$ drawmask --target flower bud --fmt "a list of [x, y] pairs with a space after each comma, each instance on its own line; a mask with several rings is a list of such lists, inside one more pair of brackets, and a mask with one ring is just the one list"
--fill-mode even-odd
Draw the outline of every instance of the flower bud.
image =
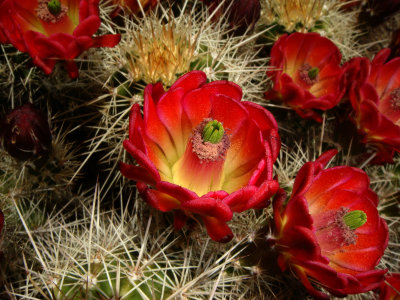
[[1, 121], [0, 136], [1, 143], [4, 149], [12, 156], [19, 160], [26, 161], [24, 160], [35, 159], [50, 153], [52, 138], [47, 118], [42, 112], [37, 110], [32, 104], [28, 103], [14, 109]]

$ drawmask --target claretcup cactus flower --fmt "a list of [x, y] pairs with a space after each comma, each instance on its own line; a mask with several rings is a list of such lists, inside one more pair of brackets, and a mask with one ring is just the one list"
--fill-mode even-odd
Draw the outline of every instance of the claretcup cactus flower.
[[371, 62], [365, 58], [355, 58], [348, 63], [348, 78], [358, 78], [358, 81], [354, 81], [352, 86], [349, 91], [349, 95], [354, 112], [354, 118], [359, 131], [363, 137], [362, 141], [376, 148], [377, 154], [374, 159], [373, 163], [392, 163], [394, 153], [400, 151], [400, 58], [395, 58], [387, 62], [386, 61], [390, 54], [390, 49], [384, 49], [379, 52]]
[[369, 188], [369, 178], [361, 169], [345, 166], [341, 166], [323, 169], [328, 162], [338, 151], [330, 150], [319, 157], [316, 161], [306, 163], [300, 170], [295, 180], [292, 193], [288, 202], [284, 205], [286, 194], [282, 191], [278, 192], [273, 202], [274, 230], [274, 237], [269, 241], [279, 253], [278, 263], [281, 270], [291, 269], [299, 278], [306, 288], [314, 297], [322, 299], [330, 299], [327, 295], [316, 289], [310, 282], [310, 277], [313, 282], [317, 282], [335, 296], [343, 296], [350, 294], [362, 293], [377, 288], [383, 279], [385, 270], [374, 270], [388, 245], [388, 229], [384, 220], [380, 218], [377, 210], [378, 196]]
[[0, 141], [5, 150], [12, 156], [20, 160], [25, 160], [38, 158], [49, 153], [51, 149], [52, 137], [46, 115], [31, 104], [27, 103], [12, 110], [0, 123]]
[[151, 206], [161, 211], [175, 211], [174, 227], [180, 229], [189, 217], [195, 219], [200, 218], [206, 226], [209, 236], [214, 240], [227, 243], [233, 236], [231, 229], [226, 224], [232, 217], [233, 212], [241, 212], [248, 209], [266, 207], [269, 198], [278, 190], [278, 183], [273, 178], [272, 166], [278, 154], [280, 147], [276, 121], [270, 113], [259, 105], [249, 102], [241, 101], [242, 91], [236, 84], [226, 81], [217, 81], [208, 83], [205, 73], [198, 71], [192, 71], [179, 78], [166, 92], [161, 84], [149, 85], [145, 88], [144, 95], [143, 119], [138, 104], [133, 105], [130, 116], [129, 139], [124, 141], [124, 146], [139, 165], [120, 164], [120, 170], [125, 177], [137, 181], [138, 190]]
[[5, 0], [0, 2], [0, 43], [10, 43], [20, 51], [29, 53], [33, 60], [33, 63], [39, 67], [47, 74], [51, 73], [56, 62], [60, 60], [64, 62], [67, 70], [71, 78], [78, 77], [78, 69], [74, 60], [78, 56], [88, 49], [95, 47], [113, 47], [120, 41], [120, 35], [105, 35], [93, 37], [100, 26], [99, 10], [98, 5], [99, 0], [33, 0], [27, 1]]
[[382, 283], [378, 290], [379, 290], [379, 299], [382, 300], [399, 300], [400, 298], [400, 274], [398, 273], [394, 273], [386, 275], [385, 279]]
[[273, 89], [265, 93], [265, 97], [270, 100], [278, 100], [283, 102], [295, 110], [302, 118], [311, 118], [320, 122], [322, 121], [321, 116], [314, 110], [319, 110], [324, 111], [333, 108], [341, 99], [344, 93], [344, 90], [341, 83], [343, 70], [340, 66], [341, 58], [341, 53], [334, 43], [316, 33], [293, 33], [293, 34], [281, 36], [274, 45], [271, 51], [270, 70], [266, 73], [273, 79]]

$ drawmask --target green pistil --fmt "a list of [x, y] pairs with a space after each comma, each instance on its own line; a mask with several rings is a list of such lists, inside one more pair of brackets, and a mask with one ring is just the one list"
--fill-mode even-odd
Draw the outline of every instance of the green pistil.
[[349, 211], [345, 216], [344, 214], [343, 219], [346, 225], [352, 230], [354, 230], [360, 227], [365, 224], [367, 220], [367, 216], [363, 211], [359, 210]]
[[202, 136], [203, 142], [209, 142], [213, 144], [216, 144], [220, 142], [223, 137], [224, 133], [224, 129], [222, 124], [216, 120], [212, 120], [206, 124], [203, 130]]
[[319, 73], [319, 68], [315, 67], [313, 68], [312, 68], [308, 71], [308, 75], [311, 80], [312, 80], [316, 79]]
[[52, 0], [47, 3], [48, 8], [49, 12], [54, 15], [58, 15], [61, 11], [61, 5], [60, 1], [56, 0]]

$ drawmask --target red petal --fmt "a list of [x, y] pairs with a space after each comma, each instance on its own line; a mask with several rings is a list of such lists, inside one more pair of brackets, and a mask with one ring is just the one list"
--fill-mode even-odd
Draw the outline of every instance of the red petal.
[[263, 133], [264, 138], [267, 139], [269, 135], [270, 129], [278, 129], [278, 126], [276, 121], [273, 115], [267, 110], [258, 104], [246, 101], [243, 101], [242, 104], [245, 107], [249, 114], [249, 117], [255, 121], [257, 125]]
[[237, 102], [240, 100], [242, 93], [240, 88], [235, 84], [230, 82], [224, 81], [216, 81], [204, 85], [200, 88], [190, 91], [185, 97], [183, 101], [183, 107], [186, 114], [192, 125], [192, 128], [196, 127], [203, 119], [210, 116], [211, 108], [211, 103], [210, 99], [215, 95], [223, 95], [227, 97], [232, 99], [232, 102]]
[[223, 200], [230, 208], [233, 212], [241, 212], [247, 209], [249, 199], [251, 199], [258, 189], [257, 187], [253, 186], [247, 186], [245, 187], [240, 189], [232, 193], [227, 197]]
[[175, 230], [180, 230], [185, 224], [188, 218], [183, 212], [179, 210], [175, 210], [174, 213], [174, 226]]
[[93, 38], [93, 47], [113, 47], [117, 45], [120, 41], [121, 39], [121, 35], [119, 34], [106, 34], [101, 36]]
[[136, 147], [144, 153], [146, 153], [146, 150], [145, 145], [143, 139], [142, 132], [144, 124], [141, 116], [140, 109], [140, 105], [138, 104], [134, 104], [131, 109], [130, 111], [129, 120], [129, 139], [131, 142]]
[[139, 165], [146, 169], [149, 173], [157, 182], [161, 180], [160, 175], [158, 171], [154, 165], [145, 154], [133, 145], [129, 140], [125, 140], [123, 143], [124, 148], [129, 152]]
[[70, 77], [71, 78], [73, 79], [78, 77], [79, 73], [78, 68], [75, 62], [70, 60], [69, 60], [65, 62], [65, 66], [68, 73]]
[[175, 89], [164, 94], [160, 99], [157, 104], [157, 110], [158, 116], [160, 120], [164, 125], [173, 141], [178, 153], [178, 158], [184, 153], [189, 135], [185, 136], [182, 130], [182, 107], [181, 103], [184, 92], [182, 88], [175, 88]]
[[205, 73], [201, 71], [192, 71], [183, 75], [177, 80], [175, 82], [170, 88], [169, 91], [171, 91], [179, 87], [183, 89], [184, 93], [185, 94], [192, 90], [196, 89], [202, 85], [207, 81], [207, 78]]
[[247, 204], [247, 209], [253, 208], [256, 209], [266, 208], [269, 203], [269, 199], [276, 193], [279, 188], [279, 184], [277, 181], [271, 180], [273, 181], [267, 181], [262, 184], [257, 190], [254, 194], [252, 198], [250, 198]]
[[206, 216], [214, 217], [221, 221], [226, 222], [232, 219], [233, 214], [230, 208], [225, 203], [218, 199], [202, 197], [192, 200], [186, 201], [181, 205], [181, 209], [190, 211], [190, 212]]
[[[248, 113], [244, 106], [240, 103], [222, 94], [221, 94], [211, 96], [211, 110], [210, 117], [215, 120], [217, 120], [222, 123], [226, 132], [233, 136], [241, 126], [244, 121], [248, 118]], [[229, 113], [227, 112], [227, 108], [229, 108]]]
[[77, 37], [80, 36], [91, 36], [95, 34], [100, 26], [100, 19], [97, 15], [93, 15], [81, 21], [79, 25], [74, 29], [73, 34], [73, 35]]
[[295, 226], [299, 226], [308, 228], [312, 228], [313, 221], [308, 211], [308, 206], [307, 202], [305, 198], [300, 196], [293, 197], [288, 202], [285, 208], [283, 216], [284, 221], [283, 221], [285, 228], [290, 228]]
[[211, 238], [212, 239], [218, 242], [225, 243], [229, 242], [233, 237], [233, 234], [231, 230], [227, 225], [226, 223], [215, 218], [211, 217], [204, 217], [203, 215], [202, 219], [206, 227], [208, 234]]
[[148, 203], [155, 208], [161, 211], [166, 212], [179, 208], [181, 203], [176, 199], [164, 193], [151, 189], [146, 189], [146, 190], [143, 194], [143, 195]]
[[237, 130], [235, 134], [230, 139], [231, 144], [227, 154], [224, 171], [225, 175], [225, 181], [223, 182], [222, 189], [228, 192], [232, 192], [248, 184], [255, 170], [257, 170], [259, 164], [267, 155], [261, 132], [254, 122], [248, 119], [246, 119]]
[[166, 157], [171, 164], [177, 161], [178, 157], [177, 151], [164, 125], [159, 118], [157, 111], [157, 107], [152, 98], [152, 93], [153, 85], [149, 84], [145, 89], [144, 94], [144, 119], [145, 125], [146, 135], [158, 145], [163, 151]]
[[139, 181], [155, 186], [156, 182], [154, 178], [150, 175], [146, 169], [142, 167], [136, 166], [131, 165], [120, 162], [119, 165], [120, 171], [122, 175], [130, 179], [135, 181]]
[[297, 175], [293, 186], [292, 195], [291, 197], [298, 196], [300, 196], [307, 192], [313, 182], [314, 178], [315, 164], [312, 162], [307, 162], [299, 171]]
[[166, 181], [159, 181], [156, 186], [158, 190], [167, 194], [175, 198], [181, 202], [183, 203], [183, 202], [194, 199], [198, 198], [197, 194], [185, 188]]
[[314, 211], [316, 212], [324, 209], [331, 198], [328, 193], [331, 191], [340, 189], [343, 190], [353, 191], [357, 193], [367, 190], [369, 187], [369, 179], [365, 172], [359, 169], [345, 166], [340, 166], [323, 170], [314, 178], [312, 183], [305, 195], [309, 204], [311, 215]]

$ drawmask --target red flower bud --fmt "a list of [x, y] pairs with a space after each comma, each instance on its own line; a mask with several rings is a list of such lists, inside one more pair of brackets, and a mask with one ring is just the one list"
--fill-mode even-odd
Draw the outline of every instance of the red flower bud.
[[51, 149], [52, 138], [47, 117], [42, 112], [38, 110], [31, 104], [27, 103], [12, 110], [1, 122], [0, 136], [2, 145], [9, 154], [19, 160], [23, 160], [34, 159], [49, 153]]

